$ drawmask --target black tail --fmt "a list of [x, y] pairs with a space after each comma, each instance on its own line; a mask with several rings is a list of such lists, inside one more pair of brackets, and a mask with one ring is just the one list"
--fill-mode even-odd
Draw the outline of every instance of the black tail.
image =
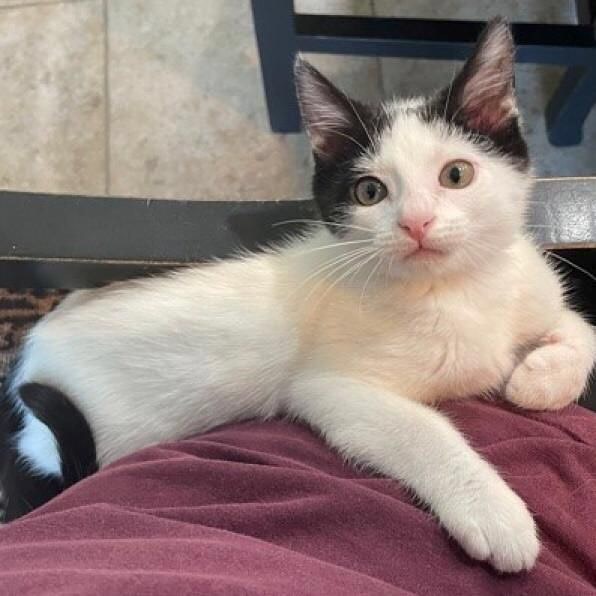
[[33, 383], [23, 385], [18, 389], [19, 397], [32, 414], [52, 431], [56, 439], [61, 459], [61, 475], [43, 475], [36, 473], [18, 451], [15, 439], [24, 426], [24, 410], [10, 398], [5, 395], [1, 397], [0, 413], [1, 420], [2, 477], [0, 482], [4, 499], [4, 521], [10, 521], [19, 517], [43, 504], [79, 480], [98, 470], [95, 444], [90, 426], [82, 414], [62, 392], [48, 386]]

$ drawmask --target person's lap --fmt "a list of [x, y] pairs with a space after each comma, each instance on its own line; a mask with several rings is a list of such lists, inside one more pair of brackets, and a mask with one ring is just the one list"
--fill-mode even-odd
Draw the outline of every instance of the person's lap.
[[585, 594], [596, 593], [596, 415], [578, 406], [550, 414], [522, 413], [502, 404], [474, 401], [449, 404], [444, 409], [475, 447], [497, 467], [533, 511], [539, 526], [543, 549], [533, 572], [516, 576], [500, 576], [488, 566], [471, 561], [396, 482], [353, 470], [304, 427], [279, 421], [232, 425], [195, 438], [143, 450], [86, 479], [31, 515], [0, 529], [0, 593], [153, 594], [370, 594]]

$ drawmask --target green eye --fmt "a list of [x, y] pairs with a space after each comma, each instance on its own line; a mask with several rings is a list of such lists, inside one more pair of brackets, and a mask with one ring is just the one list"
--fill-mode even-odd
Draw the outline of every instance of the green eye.
[[474, 167], [470, 162], [463, 160], [455, 160], [446, 164], [442, 170], [439, 177], [439, 181], [442, 186], [446, 188], [459, 189], [467, 187], [472, 181], [474, 177]]
[[388, 195], [387, 187], [378, 179], [374, 177], [368, 176], [362, 178], [357, 181], [353, 188], [353, 194], [356, 201], [362, 205], [369, 206], [376, 204], [383, 200]]

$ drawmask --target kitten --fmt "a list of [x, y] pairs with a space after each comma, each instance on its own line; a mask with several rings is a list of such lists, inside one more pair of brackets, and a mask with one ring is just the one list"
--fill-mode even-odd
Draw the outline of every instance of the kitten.
[[578, 398], [583, 391], [595, 359], [596, 343], [593, 328], [566, 306], [560, 281], [522, 229], [531, 180], [527, 149], [521, 133], [513, 86], [514, 48], [508, 25], [496, 19], [484, 31], [473, 54], [448, 88], [430, 98], [391, 101], [375, 109], [349, 99], [302, 59], [295, 64], [300, 107], [315, 157], [313, 191], [326, 224], [276, 250], [93, 291], [75, 292], [30, 331], [2, 402], [4, 487], [8, 494], [7, 519], [18, 517], [92, 471], [144, 446], [199, 433], [222, 424], [254, 417], [292, 416], [308, 423], [344, 456], [404, 483], [425, 503], [472, 558], [489, 561], [498, 571], [515, 572], [532, 567], [540, 550], [535, 525], [524, 503], [432, 405], [442, 400], [482, 395], [500, 389], [508, 401], [528, 409], [558, 409]]

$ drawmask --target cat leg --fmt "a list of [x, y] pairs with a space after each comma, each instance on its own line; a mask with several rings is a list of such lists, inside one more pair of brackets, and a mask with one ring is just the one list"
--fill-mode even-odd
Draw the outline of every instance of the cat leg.
[[495, 470], [474, 451], [446, 417], [429, 407], [343, 376], [320, 373], [304, 374], [291, 384], [287, 406], [288, 412], [302, 419], [320, 431], [328, 443], [350, 459], [402, 482], [427, 504], [448, 532], [472, 558], [489, 561], [496, 569], [505, 572], [517, 572], [533, 566], [540, 549], [533, 520], [524, 503], [508, 486]]
[[559, 409], [578, 399], [586, 388], [596, 357], [596, 337], [593, 327], [578, 314], [570, 310], [565, 310], [562, 315], [556, 328], [542, 339], [539, 346], [529, 352], [514, 370], [505, 388], [505, 396], [507, 400], [526, 409], [541, 410], [552, 410]]

